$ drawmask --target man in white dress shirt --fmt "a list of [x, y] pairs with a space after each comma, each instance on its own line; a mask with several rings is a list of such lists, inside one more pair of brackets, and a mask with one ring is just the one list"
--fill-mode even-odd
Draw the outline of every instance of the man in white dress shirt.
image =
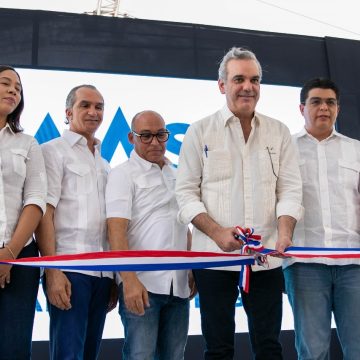
[[[66, 118], [70, 129], [65, 131], [61, 137], [44, 144], [42, 148], [47, 172], [48, 182], [47, 211], [37, 232], [39, 248], [42, 255], [58, 255], [100, 251], [107, 250], [105, 203], [105, 190], [109, 165], [100, 155], [100, 142], [94, 136], [103, 119], [104, 103], [103, 97], [95, 87], [90, 85], [80, 85], [71, 90], [66, 101]], [[50, 326], [50, 359], [96, 359], [99, 349], [104, 323], [110, 300], [110, 291], [112, 283], [112, 274], [95, 271], [64, 271], [53, 269], [45, 269], [46, 294], [49, 304]]]
[[[178, 206], [175, 197], [175, 169], [164, 156], [169, 133], [161, 116], [153, 111], [142, 111], [133, 118], [128, 140], [135, 146], [129, 160], [110, 171], [106, 192], [106, 206], [111, 250], [189, 250], [187, 226], [177, 223]], [[156, 271], [120, 272], [119, 299], [119, 311], [125, 332], [123, 360], [150, 360], [154, 359], [165, 360], [180, 360], [184, 358], [184, 350], [187, 338], [189, 315], [189, 296], [188, 271], [181, 270], [177, 271]]]
[[[303, 183], [303, 203], [305, 210], [304, 218], [297, 224], [294, 235], [294, 246], [325, 248], [360, 248], [360, 201], [359, 184], [360, 162], [360, 142], [338, 133], [334, 128], [339, 109], [339, 90], [336, 84], [328, 79], [316, 78], [308, 81], [303, 87], [300, 96], [300, 110], [305, 120], [305, 128], [293, 137], [298, 152]], [[306, 359], [319, 360], [328, 358], [331, 335], [331, 318], [333, 312], [345, 360], [357, 360], [360, 355], [360, 272], [359, 259], [339, 259], [321, 258], [301, 259], [291, 258], [284, 262], [284, 271], [287, 292], [294, 314], [297, 353], [300, 360]]]
[[[261, 66], [253, 52], [239, 48], [232, 48], [224, 57], [220, 65], [218, 83], [220, 91], [226, 98], [226, 105], [214, 114], [192, 124], [185, 135], [180, 155], [176, 192], [180, 210], [178, 219], [185, 224], [190, 222], [194, 225], [192, 250], [223, 252], [239, 251], [242, 245], [234, 236], [237, 232], [235, 226], [254, 227], [256, 233], [261, 235], [265, 247], [276, 248], [280, 253], [291, 244], [293, 229], [302, 212], [301, 199], [301, 180], [295, 152], [288, 129], [283, 123], [256, 112], [255, 108], [260, 96]], [[234, 356], [235, 306], [239, 293], [239, 269], [234, 267], [217, 270], [193, 270], [195, 281], [199, 293], [202, 328], [206, 343], [205, 359], [231, 360]], [[255, 358], [267, 360], [282, 359], [282, 349], [279, 340], [282, 315], [282, 292], [284, 287], [281, 260], [277, 258], [269, 258], [268, 267], [253, 266], [250, 275], [250, 293], [242, 292], [242, 302], [248, 318], [249, 333]]]

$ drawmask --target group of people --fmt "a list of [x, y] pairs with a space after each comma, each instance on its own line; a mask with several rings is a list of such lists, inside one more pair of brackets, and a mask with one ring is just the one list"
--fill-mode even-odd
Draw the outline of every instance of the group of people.
[[[34, 138], [21, 132], [20, 117], [24, 104], [24, 95], [19, 74], [11, 66], [0, 66], [0, 259], [69, 254], [113, 250], [187, 250], [238, 253], [244, 244], [237, 236], [236, 226], [253, 227], [265, 247], [277, 250], [277, 256], [268, 256], [265, 265], [253, 265], [250, 270], [250, 289], [247, 293], [239, 285], [240, 268], [236, 266], [212, 269], [151, 271], [110, 273], [98, 271], [78, 271], [45, 269], [43, 279], [50, 317], [50, 359], [97, 359], [106, 315], [119, 303], [119, 312], [124, 329], [123, 360], [184, 360], [189, 320], [189, 301], [198, 291], [206, 360], [230, 360], [234, 358], [235, 306], [240, 292], [247, 320], [254, 360], [283, 360], [280, 340], [283, 292], [287, 292], [294, 316], [296, 347], [299, 359], [328, 360], [333, 313], [345, 360], [357, 360], [360, 353], [360, 329], [357, 306], [360, 302], [360, 266], [359, 259], [289, 258], [284, 255], [289, 246], [328, 248], [360, 248], [360, 142], [338, 133], [334, 126], [339, 110], [340, 95], [337, 85], [329, 79], [315, 78], [306, 82], [300, 93], [300, 111], [305, 120], [304, 130], [292, 136], [284, 124], [256, 111], [263, 69], [254, 53], [246, 49], [234, 47], [225, 54], [219, 66], [218, 86], [227, 101], [222, 109], [190, 126], [183, 140], [177, 170], [165, 156], [169, 132], [161, 115], [148, 109], [133, 116], [128, 140], [134, 148], [128, 160], [112, 169], [101, 156], [100, 143], [95, 134], [103, 119], [104, 98], [93, 85], [80, 85], [71, 90], [66, 100], [66, 122], [70, 126], [60, 137], [39, 146]], [[29, 359], [31, 355], [31, 337], [40, 272], [35, 268], [0, 265], [0, 359]]]

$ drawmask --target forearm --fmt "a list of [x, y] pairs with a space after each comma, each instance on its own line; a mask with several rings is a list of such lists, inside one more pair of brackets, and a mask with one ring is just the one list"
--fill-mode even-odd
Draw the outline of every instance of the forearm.
[[222, 231], [222, 227], [218, 224], [206, 213], [202, 213], [200, 214], [199, 214], [193, 218], [192, 223], [196, 228], [204, 233], [209, 237], [212, 239], [215, 239], [218, 233]]
[[279, 253], [283, 254], [286, 248], [292, 245], [292, 238], [294, 230], [296, 223], [296, 219], [292, 217], [287, 215], [283, 215], [278, 218], [278, 239], [276, 243], [275, 248]]
[[28, 205], [23, 208], [19, 220], [15, 230], [10, 240], [7, 245], [11, 250], [11, 251], [16, 258], [33, 234], [42, 216], [42, 210], [36, 205]]
[[37, 242], [40, 253], [43, 256], [51, 256], [56, 255], [56, 244], [54, 222], [54, 207], [47, 203], [47, 209], [45, 214], [41, 220], [35, 232]]
[[[109, 244], [111, 250], [129, 250], [129, 246], [127, 236], [127, 231], [129, 220], [122, 218], [109, 218], [107, 221], [108, 234]], [[120, 272], [120, 275], [123, 281], [127, 282], [128, 281], [133, 281], [136, 276], [136, 272]]]
[[292, 217], [287, 215], [283, 215], [278, 218], [278, 237], [285, 238], [292, 239], [294, 230], [296, 223], [296, 219]]

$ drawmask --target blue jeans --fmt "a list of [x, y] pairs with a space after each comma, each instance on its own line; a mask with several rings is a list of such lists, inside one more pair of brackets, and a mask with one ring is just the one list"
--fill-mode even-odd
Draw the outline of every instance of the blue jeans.
[[[112, 283], [112, 279], [104, 277], [98, 277], [72, 272], [64, 272], [71, 283], [71, 304], [72, 306], [70, 310], [61, 310], [53, 305], [49, 304], [50, 326], [50, 355], [52, 360], [89, 360], [97, 358], [101, 342], [103, 329], [110, 297], [110, 292]], [[43, 282], [46, 289], [46, 277]]]
[[139, 316], [129, 312], [126, 308], [124, 300], [122, 283], [119, 287], [119, 312], [124, 328], [125, 337], [123, 351], [123, 360], [180, 360], [184, 359], [184, 353], [187, 337], [189, 322], [189, 300], [180, 298], [172, 295], [162, 295], [148, 292], [149, 296], [150, 307], [146, 308], [144, 316]]
[[[206, 343], [206, 348], [204, 356], [205, 360], [232, 360], [234, 356], [235, 316], [235, 306], [239, 293], [239, 272], [235, 271], [211, 270], [193, 270], [199, 296], [202, 332]], [[250, 290], [249, 294], [242, 293], [242, 302], [248, 318], [249, 334], [255, 359], [259, 360], [282, 359], [282, 350], [279, 338], [281, 328], [282, 310], [282, 292], [284, 286], [282, 268], [250, 273]]]
[[[10, 275], [11, 276], [10, 283], [6, 285], [4, 289], [0, 289], [0, 360], [10, 359], [23, 360], [31, 358], [31, 348], [32, 334], [37, 294], [39, 285], [40, 272], [39, 268], [23, 266], [13, 266]], [[21, 250], [18, 258], [33, 257], [38, 257], [37, 243], [33, 242]]]
[[298, 353], [299, 360], [309, 359], [313, 360], [328, 359], [331, 334], [331, 315], [333, 311], [337, 329], [337, 331], [345, 360], [359, 360], [360, 354], [360, 266], [354, 265], [336, 266], [332, 265], [296, 263], [284, 269], [287, 292], [294, 316], [296, 349]]

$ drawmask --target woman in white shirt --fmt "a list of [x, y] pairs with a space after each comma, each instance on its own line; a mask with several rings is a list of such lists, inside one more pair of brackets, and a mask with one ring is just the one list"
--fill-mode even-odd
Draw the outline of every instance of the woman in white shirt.
[[[24, 99], [21, 81], [17, 72], [10, 66], [0, 65], [0, 259], [11, 259], [38, 256], [37, 246], [33, 238], [33, 233], [39, 222], [45, 210], [46, 198], [46, 176], [43, 158], [40, 147], [33, 137], [23, 134], [20, 124], [20, 116], [24, 107]], [[18, 266], [0, 265], [0, 359], [31, 359], [31, 344], [32, 332], [39, 279], [39, 269]]]

